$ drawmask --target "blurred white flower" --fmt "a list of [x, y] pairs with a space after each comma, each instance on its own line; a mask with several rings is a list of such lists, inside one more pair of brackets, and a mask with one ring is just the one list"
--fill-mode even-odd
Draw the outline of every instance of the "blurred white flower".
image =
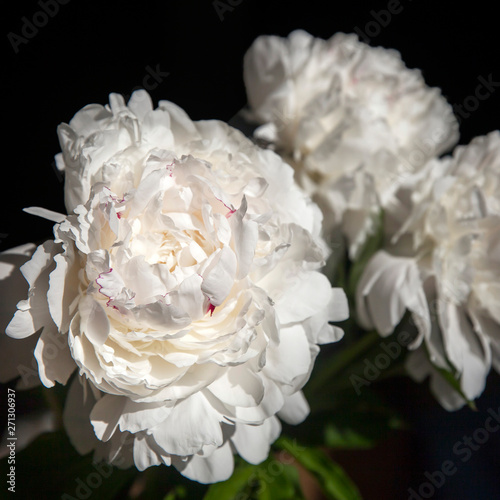
[[21, 376], [16, 386], [19, 389], [25, 389], [40, 385], [40, 379], [36, 376], [32, 376], [33, 372], [32, 362], [33, 358], [33, 351], [36, 344], [36, 338], [32, 337], [21, 340], [15, 340], [3, 334], [15, 311], [17, 301], [28, 293], [28, 285], [20, 271], [20, 267], [30, 259], [37, 246], [31, 243], [16, 247], [0, 253], [0, 281], [2, 292], [0, 303], [0, 382], [5, 383], [14, 378]]
[[454, 409], [464, 404], [464, 398], [454, 394], [440, 373], [439, 369], [454, 373], [464, 396], [470, 400], [477, 398], [484, 390], [486, 378], [492, 366], [500, 372], [500, 132], [496, 131], [486, 136], [476, 138], [467, 146], [458, 146], [452, 157], [431, 161], [420, 175], [416, 176], [409, 217], [393, 237], [391, 251], [398, 254], [400, 240], [404, 250], [399, 253], [407, 252], [407, 242], [403, 243], [404, 236], [409, 236], [413, 243], [412, 256], [403, 257], [382, 251], [375, 254], [367, 265], [357, 290], [357, 307], [359, 320], [367, 328], [375, 327], [383, 336], [391, 333], [406, 309], [411, 310], [420, 334], [411, 347], [422, 346], [408, 360], [408, 370], [418, 381], [432, 374], [432, 390], [446, 409]]
[[35, 349], [42, 384], [66, 383], [77, 366], [63, 416], [70, 438], [81, 454], [95, 449], [95, 457], [120, 466], [136, 465], [140, 470], [159, 464], [173, 465], [187, 477], [206, 483], [227, 479], [232, 473], [234, 452], [253, 464], [263, 461], [280, 432], [279, 418], [297, 424], [308, 415], [308, 406], [300, 390], [308, 379], [321, 343], [337, 341], [343, 332], [328, 322], [347, 318], [347, 305], [343, 290], [333, 288], [319, 271], [327, 254], [320, 236], [321, 212], [293, 182], [293, 170], [272, 151], [259, 149], [239, 132], [219, 121], [192, 122], [180, 108], [163, 100], [154, 111], [149, 96], [142, 91], [134, 93], [127, 107], [119, 95], [110, 95], [110, 107], [88, 106], [58, 130], [63, 151], [57, 163], [66, 173], [67, 216], [35, 208], [28, 211], [53, 219], [55, 240], [44, 242], [21, 269], [30, 287], [28, 299], [21, 301], [6, 333], [21, 340], [43, 329]]
[[456, 143], [458, 136], [458, 124], [439, 89], [427, 87], [419, 70], [407, 69], [397, 51], [372, 47], [359, 41], [355, 35], [337, 34], [328, 40], [318, 39], [301, 30], [292, 32], [287, 38], [260, 36], [245, 54], [244, 77], [250, 110], [249, 118], [261, 124], [254, 135], [271, 143], [295, 169], [298, 181], [313, 197], [323, 210], [326, 235], [336, 226], [340, 226], [348, 239], [350, 256], [354, 257], [366, 238], [374, 229], [374, 221], [381, 208], [390, 214], [399, 212], [399, 202], [393, 195], [408, 176], [420, 170], [429, 159], [443, 153]]

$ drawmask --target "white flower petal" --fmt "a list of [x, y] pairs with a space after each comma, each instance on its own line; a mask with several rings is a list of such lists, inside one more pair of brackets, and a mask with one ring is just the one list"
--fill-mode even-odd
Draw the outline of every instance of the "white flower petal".
[[264, 461], [269, 454], [270, 446], [278, 437], [281, 431], [281, 425], [276, 417], [272, 417], [264, 421], [262, 425], [256, 426], [241, 424], [236, 424], [236, 430], [231, 439], [231, 441], [240, 455], [248, 462], [252, 464], [258, 464]]
[[65, 220], [66, 216], [62, 214], [40, 207], [30, 207], [23, 209], [27, 214], [35, 215], [54, 222], [61, 222]]
[[230, 218], [230, 222], [233, 233], [235, 248], [238, 264], [238, 272], [236, 278], [240, 279], [247, 275], [249, 271], [255, 255], [255, 249], [258, 239], [258, 226], [256, 222], [243, 219], [248, 208], [245, 196], [240, 207]]
[[23, 275], [30, 285], [30, 293], [27, 301], [22, 301], [18, 303], [18, 310], [7, 327], [6, 334], [12, 337], [21, 339], [33, 334], [45, 325], [52, 325], [52, 320], [50, 316], [47, 302], [48, 276], [53, 266], [53, 257], [56, 251], [56, 247], [53, 242], [48, 241], [38, 247], [34, 253], [31, 260], [27, 262], [20, 268]]
[[465, 395], [471, 400], [476, 398], [483, 392], [486, 382], [486, 378], [490, 368], [490, 364], [486, 360], [487, 356], [472, 329], [472, 325], [462, 310], [450, 303], [444, 304], [440, 303], [439, 314], [441, 327], [443, 335], [445, 348], [448, 359], [461, 374], [461, 386]]
[[3, 333], [7, 325], [16, 311], [16, 303], [27, 295], [28, 286], [20, 271], [20, 267], [31, 257], [36, 248], [34, 244], [29, 243], [8, 250], [0, 253], [0, 283], [3, 291], [0, 303], [0, 329]]
[[67, 335], [59, 333], [55, 328], [44, 327], [41, 334], [35, 349], [34, 355], [38, 363], [40, 380], [47, 387], [52, 387], [58, 382], [65, 385], [76, 367], [69, 348], [68, 343]]
[[421, 382], [430, 375], [431, 380], [430, 387], [434, 396], [447, 411], [454, 411], [464, 406], [466, 402], [458, 392], [450, 387], [450, 385], [432, 365], [427, 358], [424, 347], [421, 347], [410, 353], [406, 360], [405, 367], [411, 377], [417, 382]]
[[149, 112], [153, 110], [153, 104], [150, 95], [146, 91], [141, 89], [133, 92], [129, 100], [127, 105], [130, 110], [140, 119], [144, 119]]
[[121, 415], [119, 419], [119, 426], [122, 431], [128, 431], [132, 433], [136, 433], [142, 430], [146, 430], [162, 423], [167, 418], [171, 411], [172, 404], [169, 405], [168, 402], [152, 403], [136, 403], [127, 398]]
[[285, 294], [276, 301], [276, 310], [281, 323], [286, 324], [300, 321], [312, 316], [328, 306], [331, 295], [331, 286], [326, 276], [317, 272], [311, 272], [302, 276], [297, 280], [295, 285], [288, 288]]
[[386, 336], [392, 333], [407, 309], [412, 313], [421, 335], [412, 345], [417, 346], [423, 336], [428, 337], [430, 333], [430, 318], [427, 303], [416, 262], [414, 259], [395, 257], [384, 251], [378, 251], [368, 262], [359, 281], [356, 292], [356, 299], [358, 319], [364, 328], [368, 329], [375, 327], [380, 334]]
[[102, 345], [106, 340], [110, 331], [110, 325], [108, 317], [102, 306], [97, 302], [90, 298], [85, 298], [80, 301], [81, 332], [96, 345]]
[[287, 423], [294, 425], [301, 423], [306, 419], [310, 411], [310, 408], [302, 392], [300, 391], [285, 398], [285, 403], [282, 409], [278, 412], [278, 416]]
[[105, 395], [94, 405], [90, 414], [90, 418], [96, 437], [103, 441], [108, 441], [113, 435], [118, 426], [118, 423], [128, 398], [110, 395]]
[[201, 393], [196, 393], [185, 400], [177, 403], [163, 423], [152, 428], [150, 430], [159, 446], [164, 449], [166, 453], [183, 456], [196, 454], [206, 445], [222, 446], [223, 440], [221, 425], [222, 416], [215, 410]]
[[268, 351], [265, 371], [271, 375], [274, 379], [286, 384], [292, 384], [295, 378], [308, 373], [311, 365], [311, 360], [308, 342], [301, 325], [292, 325], [281, 329], [280, 340], [279, 345]]
[[214, 258], [209, 266], [205, 270], [203, 274], [203, 283], [201, 289], [208, 297], [214, 306], [219, 306], [225, 299], [229, 293], [232, 287], [236, 273], [237, 260], [233, 251], [229, 247], [224, 247], [216, 253]]
[[206, 484], [228, 480], [232, 475], [234, 467], [234, 462], [232, 452], [228, 442], [214, 451], [211, 455], [207, 457], [195, 455], [185, 463], [179, 460], [173, 463], [182, 475], [190, 479]]
[[332, 288], [331, 293], [331, 299], [330, 303], [328, 307], [328, 317], [329, 321], [343, 321], [349, 318], [349, 308], [346, 294], [342, 288]]
[[256, 406], [260, 404], [264, 395], [264, 388], [263, 383], [258, 374], [254, 373], [250, 366], [242, 365], [228, 368], [221, 377], [208, 386], [208, 390], [218, 398], [222, 402], [231, 406], [245, 407]]
[[28, 285], [20, 271], [20, 267], [30, 258], [36, 248], [35, 244], [25, 244], [0, 253], [0, 284], [2, 292], [0, 303], [0, 382], [4, 383], [24, 373], [29, 378], [31, 383], [36, 382], [37, 378], [33, 373], [31, 363], [33, 359], [33, 351], [37, 341], [36, 337], [30, 337], [25, 340], [12, 339], [4, 333], [16, 310], [16, 304], [27, 295]]
[[95, 403], [95, 399], [88, 391], [85, 395], [82, 383], [83, 381], [79, 377], [75, 377], [71, 385], [66, 398], [63, 416], [63, 422], [66, 431], [72, 444], [77, 450], [82, 455], [89, 453], [95, 447], [98, 442], [89, 418], [90, 413]]
[[246, 408], [244, 407], [235, 407], [235, 421], [252, 424], [260, 424], [277, 413], [283, 406], [284, 402], [284, 396], [278, 384], [274, 382], [268, 377], [263, 377], [264, 391], [264, 397], [259, 406]]
[[147, 435], [141, 435], [134, 438], [133, 451], [133, 456], [134, 462], [136, 466], [139, 471], [143, 471], [149, 467], [159, 465], [163, 463], [161, 459], [158, 454], [152, 448]]
[[78, 282], [74, 273], [70, 272], [69, 268], [73, 263], [73, 256], [59, 254], [54, 256], [54, 261], [57, 267], [50, 273], [49, 280], [49, 289], [47, 293], [47, 297], [50, 314], [54, 322], [62, 333], [66, 333], [69, 327], [70, 315], [73, 311], [71, 306], [77, 294], [78, 288]]

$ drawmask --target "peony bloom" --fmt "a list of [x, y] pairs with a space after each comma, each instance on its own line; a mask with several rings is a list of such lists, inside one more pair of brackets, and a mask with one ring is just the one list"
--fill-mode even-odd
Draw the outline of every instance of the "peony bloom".
[[341, 227], [348, 240], [351, 259], [355, 257], [360, 247], [374, 228], [374, 221], [381, 208], [390, 215], [399, 213], [400, 205], [394, 194], [407, 177], [423, 168], [427, 160], [444, 152], [458, 140], [458, 125], [449, 106], [438, 89], [427, 87], [419, 71], [406, 68], [397, 51], [380, 48], [374, 48], [359, 41], [355, 35], [337, 34], [328, 40], [315, 38], [303, 31], [294, 31], [286, 38], [260, 36], [246, 53], [244, 64], [244, 77], [250, 110], [249, 117], [261, 125], [255, 132], [255, 136], [269, 142], [294, 166], [299, 183], [313, 196], [323, 210], [326, 235], [335, 227]]
[[[500, 372], [500, 132], [496, 131], [486, 136], [476, 138], [467, 146], [457, 147], [452, 157], [430, 162], [420, 176], [414, 179], [410, 213], [405, 222], [393, 237], [391, 252], [381, 251], [374, 255], [365, 270], [357, 290], [357, 306], [359, 318], [366, 328], [374, 327], [383, 335], [391, 333], [407, 308], [412, 313], [420, 334], [412, 346], [420, 348], [409, 356], [407, 367], [411, 375], [419, 381], [431, 374], [431, 389], [446, 409], [456, 409], [464, 404], [464, 397], [471, 401], [483, 392], [487, 376], [492, 366]], [[451, 390], [442, 375], [442, 370], [452, 373], [459, 384], [461, 395]], [[409, 254], [405, 240], [409, 235], [413, 244]]]
[[55, 220], [54, 239], [38, 247], [31, 260], [21, 268], [30, 287], [28, 299], [21, 301], [6, 333], [14, 338], [26, 338], [42, 329], [35, 351], [41, 381], [48, 387], [68, 381], [74, 372], [63, 419], [72, 442], [82, 454], [95, 450], [95, 457], [125, 468], [134, 463], [139, 470], [159, 464], [172, 465], [189, 478], [205, 483], [226, 480], [232, 473], [234, 452], [253, 464], [263, 461], [281, 430], [278, 417], [289, 423], [302, 422], [309, 410], [301, 390], [310, 375], [319, 344], [338, 340], [343, 332], [328, 322], [347, 318], [346, 298], [340, 289], [334, 289], [319, 271], [326, 257], [324, 242], [319, 237], [321, 217], [318, 207], [293, 183], [293, 170], [271, 151], [259, 149], [238, 131], [219, 121], [191, 121], [179, 107], [163, 100], [156, 110], [144, 90], [134, 93], [127, 107], [120, 95], [110, 95], [110, 107], [94, 105], [83, 108], [69, 124], [58, 128], [63, 154], [58, 156], [58, 166], [65, 170], [67, 216], [32, 207], [29, 211]]

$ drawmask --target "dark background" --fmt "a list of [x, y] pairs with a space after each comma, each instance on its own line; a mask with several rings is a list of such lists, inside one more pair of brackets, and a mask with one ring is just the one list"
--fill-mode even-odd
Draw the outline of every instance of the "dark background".
[[[389, 1], [367, 2], [353, 1], [345, 2], [237, 0], [171, 0], [159, 2], [65, 0], [53, 17], [38, 14], [43, 11], [37, 1], [9, 2], [4, 18], [4, 45], [6, 55], [3, 73], [7, 86], [3, 94], [3, 116], [7, 132], [2, 169], [8, 175], [1, 199], [2, 219], [0, 227], [2, 249], [31, 240], [43, 239], [50, 233], [52, 224], [20, 212], [23, 207], [35, 205], [64, 212], [61, 179], [52, 166], [53, 156], [59, 151], [56, 128], [59, 123], [69, 121], [78, 110], [90, 103], [106, 103], [110, 91], [130, 95], [134, 88], [147, 85], [155, 103], [161, 99], [171, 100], [184, 108], [193, 119], [230, 119], [246, 102], [242, 74], [242, 57], [252, 42], [259, 34], [286, 35], [295, 28], [302, 28], [319, 37], [328, 38], [337, 31], [352, 32], [357, 28], [370, 38], [371, 44], [394, 48], [400, 51], [407, 66], [421, 69], [429, 85], [441, 87], [451, 103], [461, 105], [476, 89], [479, 77], [500, 79], [498, 59], [498, 18], [492, 3], [484, 0], [463, 4], [448, 1], [400, 0], [401, 12], [393, 15], [386, 27], [374, 24], [374, 13], [387, 9]], [[499, 127], [500, 92], [495, 92], [461, 123], [461, 143]], [[24, 18], [43, 24], [32, 38], [23, 37]], [[160, 83], [148, 76], [150, 71], [158, 68]], [[27, 43], [20, 42], [12, 34], [22, 37]]]
[[[399, 9], [389, 22], [376, 20], [377, 13], [395, 3], [356, 1], [345, 2], [234, 0], [140, 2], [71, 0], [63, 5], [50, 0], [46, 4], [52, 14], [43, 16], [42, 1], [18, 1], [3, 5], [4, 28], [3, 103], [4, 141], [2, 163], [0, 251], [30, 241], [38, 241], [50, 238], [52, 223], [23, 213], [22, 207], [39, 206], [64, 213], [62, 177], [53, 166], [53, 157], [59, 150], [56, 128], [59, 123], [68, 122], [77, 111], [89, 103], [106, 103], [110, 91], [130, 95], [135, 88], [146, 87], [155, 101], [168, 99], [183, 107], [192, 118], [230, 120], [246, 103], [242, 75], [242, 56], [259, 34], [287, 35], [293, 29], [302, 28], [319, 37], [328, 38], [336, 32], [362, 31], [372, 44], [398, 49], [408, 67], [421, 69], [428, 84], [440, 87], [452, 105], [471, 104], [480, 77], [500, 81], [498, 50], [498, 19], [493, 2], [478, 1], [465, 4], [424, 0], [401, 0]], [[407, 487], [417, 488], [425, 479], [424, 472], [437, 470], [445, 459], [459, 460], [452, 452], [454, 443], [483, 424], [489, 408], [499, 409], [498, 377], [492, 376], [487, 394], [479, 400], [477, 414], [467, 409], [450, 415], [432, 400], [425, 385], [417, 386], [404, 381], [384, 389], [421, 430], [402, 446], [390, 442], [378, 449], [375, 456], [366, 454], [348, 456], [344, 459], [350, 473], [366, 483], [361, 488], [367, 499], [389, 498], [377, 492], [376, 484], [399, 477], [401, 498], [408, 498]], [[500, 499], [499, 469], [494, 459], [498, 456], [499, 435], [493, 436], [431, 497], [437, 499]], [[462, 120], [460, 143], [466, 144], [474, 137], [499, 128], [500, 90], [483, 100]], [[401, 458], [387, 459], [386, 476], [381, 466], [396, 448]], [[31, 21], [40, 27], [27, 28]]]

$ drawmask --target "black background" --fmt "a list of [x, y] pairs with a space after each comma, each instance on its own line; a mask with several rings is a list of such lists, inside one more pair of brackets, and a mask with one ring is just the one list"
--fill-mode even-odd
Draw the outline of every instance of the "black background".
[[[23, 207], [36, 205], [64, 212], [61, 179], [52, 166], [54, 156], [59, 150], [55, 127], [60, 123], [68, 122], [77, 111], [89, 103], [106, 103], [110, 91], [130, 95], [134, 88], [149, 85], [153, 100], [168, 99], [183, 107], [193, 119], [217, 118], [228, 121], [246, 102], [242, 74], [242, 57], [252, 42], [259, 34], [276, 34], [285, 36], [294, 29], [302, 28], [319, 37], [328, 38], [337, 31], [352, 32], [357, 28], [371, 37], [371, 44], [394, 48], [400, 51], [407, 66], [421, 69], [428, 84], [440, 87], [451, 103], [460, 104], [475, 91], [480, 76], [487, 78], [490, 73], [500, 82], [498, 58], [498, 19], [492, 2], [480, 1], [464, 4], [423, 0], [400, 0], [401, 12], [394, 15], [386, 27], [373, 25], [374, 13], [387, 8], [388, 2], [345, 2], [234, 0], [217, 0], [222, 7], [217, 11], [213, 1], [169, 0], [157, 2], [65, 0], [54, 17], [40, 15], [41, 5], [36, 1], [9, 2], [4, 29], [4, 47], [7, 52], [3, 72], [7, 87], [3, 94], [3, 119], [7, 133], [2, 166], [5, 181], [1, 199], [1, 249], [44, 238], [51, 232], [51, 224], [20, 212]], [[499, 127], [500, 92], [495, 92], [461, 123], [461, 143], [467, 143], [473, 137]], [[27, 20], [42, 24], [31, 38], [23, 37]], [[157, 69], [162, 73], [170, 73], [159, 83], [148, 77], [148, 68]], [[22, 37], [27, 43], [14, 43], [18, 52], [14, 51], [12, 34]]]
[[[9, 2], [3, 5], [5, 58], [2, 73], [6, 87], [2, 95], [4, 131], [3, 136], [0, 244], [2, 250], [30, 241], [36, 242], [50, 237], [53, 224], [21, 212], [24, 207], [36, 205], [64, 213], [62, 178], [53, 167], [53, 157], [59, 150], [56, 128], [59, 123], [68, 122], [77, 111], [89, 103], [106, 103], [110, 91], [129, 95], [136, 88], [146, 86], [155, 101], [168, 99], [183, 107], [193, 119], [231, 119], [246, 103], [242, 74], [242, 57], [255, 38], [262, 34], [286, 35], [294, 29], [301, 28], [318, 37], [327, 38], [339, 31], [352, 32], [357, 28], [370, 38], [370, 44], [398, 49], [408, 67], [421, 69], [428, 85], [440, 87], [450, 103], [460, 105], [475, 92], [480, 77], [500, 81], [498, 57], [498, 19], [493, 2], [479, 1], [464, 4], [426, 0], [400, 0], [401, 9], [385, 27], [374, 24], [376, 13], [388, 7], [388, 2], [347, 2], [231, 0], [140, 2], [71, 0], [59, 5], [57, 14], [43, 18], [41, 3], [34, 1]], [[422, 425], [415, 449], [405, 451], [416, 455], [410, 476], [399, 470], [410, 482], [405, 486], [417, 488], [424, 479], [424, 472], [438, 469], [444, 459], [453, 458], [452, 448], [454, 443], [483, 423], [489, 407], [498, 408], [498, 377], [492, 377], [488, 392], [479, 402], [479, 413], [472, 414], [468, 409], [449, 415], [432, 401], [425, 386], [399, 386], [393, 390], [398, 395], [408, 389], [410, 399], [416, 397], [422, 400], [400, 403]], [[432, 497], [443, 499], [488, 499], [500, 496], [495, 459], [498, 453], [499, 436], [493, 436]], [[500, 90], [480, 103], [461, 124], [461, 143], [466, 144], [474, 137], [499, 128]], [[26, 26], [29, 21], [38, 23], [37, 33], [26, 38]], [[160, 82], [147, 77], [152, 69], [161, 72]], [[382, 498], [364, 488], [365, 498]], [[13, 34], [26, 40], [15, 47]], [[369, 468], [371, 464], [362, 462], [359, 469]], [[383, 483], [384, 476], [373, 479]], [[395, 471], [386, 471], [391, 478]]]

